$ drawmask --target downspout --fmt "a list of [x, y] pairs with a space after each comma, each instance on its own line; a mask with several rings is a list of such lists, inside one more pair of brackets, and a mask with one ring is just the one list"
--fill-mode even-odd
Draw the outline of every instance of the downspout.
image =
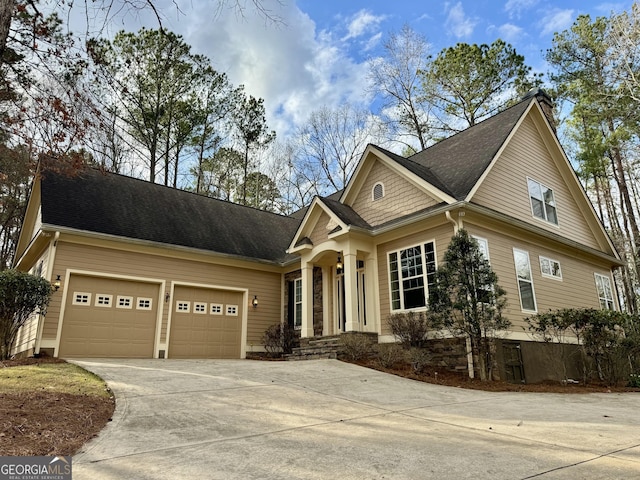
[[[467, 335], [466, 338], [467, 364], [469, 378], [475, 378], [474, 371], [473, 354], [471, 346], [471, 340], [469, 335]], [[456, 221], [451, 215], [450, 211], [446, 211], [445, 215], [448, 221], [452, 223], [454, 228], [454, 235], [456, 235], [461, 227], [461, 222]], [[463, 216], [464, 212], [459, 212], [459, 216]]]
[[[50, 249], [47, 268], [47, 274], [46, 276], [48, 281], [51, 282], [53, 275], [53, 268], [55, 260], [55, 256], [57, 248], [57, 243], [60, 235], [60, 231], [56, 231], [53, 239], [50, 244]], [[45, 316], [40, 314], [39, 316], [36, 335], [36, 340], [34, 348], [34, 356], [38, 356], [40, 352], [40, 348], [42, 337], [43, 331], [43, 327]]]

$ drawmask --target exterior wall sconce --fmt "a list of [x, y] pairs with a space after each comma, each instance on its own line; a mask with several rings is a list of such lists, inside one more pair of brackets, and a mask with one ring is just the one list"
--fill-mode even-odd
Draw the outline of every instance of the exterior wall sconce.
[[61, 279], [59, 274], [58, 276], [57, 274], [56, 279], [53, 284], [54, 291], [58, 291], [61, 286]]
[[167, 292], [165, 294], [165, 303], [168, 303], [170, 299], [170, 294], [171, 293]]
[[338, 257], [336, 265], [336, 269], [340, 271], [343, 267], [343, 264], [341, 259], [341, 255], [339, 254], [338, 253]]
[[252, 304], [253, 308], [257, 308], [258, 304], [258, 300], [257, 295], [254, 295], [254, 297], [252, 301]]

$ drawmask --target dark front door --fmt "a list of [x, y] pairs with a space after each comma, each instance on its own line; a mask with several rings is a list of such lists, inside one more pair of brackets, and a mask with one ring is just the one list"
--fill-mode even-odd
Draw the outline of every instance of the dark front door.
[[515, 383], [526, 383], [525, 379], [524, 370], [522, 359], [521, 347], [520, 343], [514, 342], [503, 342], [503, 355], [505, 367], [505, 378], [508, 382]]

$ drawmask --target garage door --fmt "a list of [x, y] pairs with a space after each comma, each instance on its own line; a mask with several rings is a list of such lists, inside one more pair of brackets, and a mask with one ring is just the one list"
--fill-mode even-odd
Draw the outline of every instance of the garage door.
[[175, 287], [174, 292], [168, 352], [169, 358], [240, 358], [241, 350], [242, 320], [244, 307], [242, 293], [222, 290], [186, 287]]
[[153, 358], [159, 285], [147, 283], [77, 275], [71, 275], [68, 287], [59, 353], [60, 357], [104, 357]]

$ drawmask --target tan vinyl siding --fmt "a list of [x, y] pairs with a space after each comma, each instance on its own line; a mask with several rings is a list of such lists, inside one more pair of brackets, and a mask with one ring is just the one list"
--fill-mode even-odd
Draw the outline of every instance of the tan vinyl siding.
[[[435, 205], [436, 201], [404, 178], [377, 160], [364, 182], [352, 207], [363, 219], [373, 226], [379, 225], [394, 219], [426, 208]], [[372, 193], [374, 186], [380, 182], [384, 187], [384, 197], [373, 202]]]
[[[214, 286], [248, 289], [250, 301], [256, 294], [259, 299], [259, 308], [248, 308], [248, 320], [247, 345], [261, 345], [264, 331], [271, 325], [280, 321], [282, 316], [280, 307], [281, 291], [281, 274], [277, 273], [232, 266], [207, 263], [204, 257], [202, 262], [171, 257], [118, 250], [65, 242], [61, 239], [58, 243], [54, 272], [64, 273], [67, 269], [82, 270], [99, 273], [147, 278], [166, 282], [166, 292], [170, 289], [171, 282], [182, 282]], [[54, 295], [44, 326], [43, 339], [56, 339], [61, 295]], [[165, 342], [168, 313], [168, 304], [163, 304], [161, 335], [161, 342]]]
[[[524, 319], [533, 314], [522, 312], [514, 263], [513, 247], [528, 252], [531, 268], [537, 311], [543, 313], [551, 309], [588, 307], [593, 308], [600, 308], [594, 277], [594, 272], [609, 276], [611, 275], [606, 265], [589, 262], [566, 251], [562, 252], [474, 225], [466, 222], [465, 227], [469, 234], [488, 239], [488, 244], [491, 267], [498, 276], [500, 285], [506, 290], [508, 303], [505, 314], [513, 323], [511, 330], [518, 333], [526, 332], [527, 325]], [[539, 256], [550, 258], [560, 262], [562, 274], [562, 281], [542, 276]]]
[[[532, 119], [528, 116], [522, 124], [473, 197], [472, 202], [488, 207], [571, 239], [589, 247], [600, 249], [599, 245], [576, 202], [549, 153]], [[529, 197], [527, 179], [528, 177], [552, 189], [557, 206], [558, 226], [533, 216]]]
[[453, 227], [450, 223], [439, 226], [412, 234], [399, 239], [388, 242], [378, 245], [377, 252], [378, 265], [379, 299], [381, 330], [381, 335], [390, 335], [391, 333], [388, 327], [387, 319], [391, 312], [389, 275], [388, 254], [390, 252], [431, 241], [435, 241], [435, 250], [438, 266], [442, 261], [443, 257], [453, 235]]
[[324, 242], [328, 239], [328, 235], [337, 225], [324, 211], [320, 216], [309, 237], [312, 242], [314, 246], [320, 244]]

